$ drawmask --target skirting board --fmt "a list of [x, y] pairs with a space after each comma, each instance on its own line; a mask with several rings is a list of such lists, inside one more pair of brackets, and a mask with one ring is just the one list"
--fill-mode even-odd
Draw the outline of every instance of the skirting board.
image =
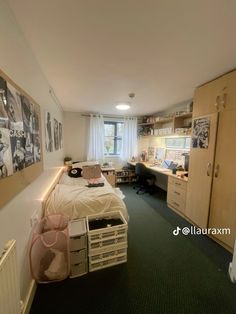
[[31, 306], [33, 301], [37, 286], [36, 282], [33, 278], [30, 284], [28, 292], [26, 298], [23, 303], [23, 305], [22, 314], [29, 314]]

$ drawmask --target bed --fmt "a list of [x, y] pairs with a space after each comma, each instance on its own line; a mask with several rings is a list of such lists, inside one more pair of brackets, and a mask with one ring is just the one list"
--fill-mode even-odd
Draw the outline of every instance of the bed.
[[104, 182], [104, 186], [100, 187], [87, 187], [88, 181], [81, 177], [77, 178], [70, 178], [67, 173], [63, 173], [58, 183], [48, 197], [44, 205], [44, 214], [46, 215], [60, 213], [68, 216], [70, 220], [81, 218], [91, 214], [104, 213], [112, 211], [121, 211], [125, 219], [128, 221], [128, 213], [124, 202], [103, 176], [102, 179]]

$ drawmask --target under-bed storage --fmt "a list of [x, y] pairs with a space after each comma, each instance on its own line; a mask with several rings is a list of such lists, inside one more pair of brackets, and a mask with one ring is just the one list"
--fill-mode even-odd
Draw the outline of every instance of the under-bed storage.
[[127, 232], [128, 228], [127, 223], [120, 211], [115, 211], [109, 213], [103, 214], [89, 215], [86, 219], [88, 235], [88, 246], [89, 268], [89, 272], [126, 262], [127, 260]]

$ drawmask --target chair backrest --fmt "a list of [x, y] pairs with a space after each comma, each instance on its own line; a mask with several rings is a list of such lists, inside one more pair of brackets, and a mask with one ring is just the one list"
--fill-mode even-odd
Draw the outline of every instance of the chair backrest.
[[146, 166], [142, 163], [137, 163], [135, 167], [135, 174], [139, 176], [146, 175], [148, 172]]

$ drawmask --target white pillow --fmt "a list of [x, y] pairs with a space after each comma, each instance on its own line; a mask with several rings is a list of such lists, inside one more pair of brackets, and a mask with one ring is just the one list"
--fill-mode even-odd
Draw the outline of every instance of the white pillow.
[[81, 170], [83, 166], [87, 166], [99, 164], [99, 162], [97, 161], [83, 161], [85, 162], [80, 162], [72, 164], [72, 168], [81, 168]]

